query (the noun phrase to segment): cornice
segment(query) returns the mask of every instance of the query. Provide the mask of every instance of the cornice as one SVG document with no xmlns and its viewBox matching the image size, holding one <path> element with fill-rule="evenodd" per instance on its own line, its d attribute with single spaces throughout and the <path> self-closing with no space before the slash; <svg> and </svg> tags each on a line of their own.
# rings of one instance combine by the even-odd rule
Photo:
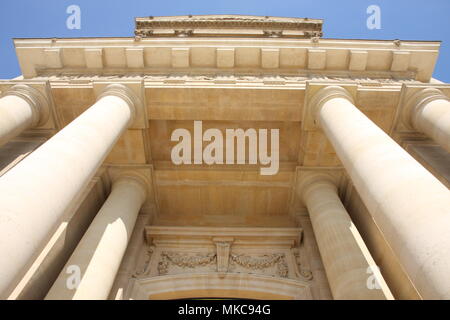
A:
<svg viewBox="0 0 450 320">
<path fill-rule="evenodd" d="M 315 42 L 310 39 L 286 39 L 268 38 L 264 39 L 212 38 L 151 38 L 139 40 L 132 38 L 52 39 L 16 39 L 15 44 L 19 62 L 25 79 L 50 72 L 83 74 L 126 73 L 132 72 L 149 74 L 154 73 L 198 72 L 198 71 L 238 73 L 246 72 L 255 74 L 268 73 L 294 73 L 303 72 L 323 74 L 348 73 L 371 77 L 375 74 L 384 74 L 426 82 L 431 78 L 440 44 L 435 42 L 402 41 L 400 46 L 393 41 L 319 39 Z"/>
<path fill-rule="evenodd" d="M 302 228 L 275 228 L 253 227 L 199 227 L 185 226 L 181 227 L 165 226 L 145 226 L 145 232 L 148 243 L 167 243 L 178 242 L 182 238 L 188 243 L 211 243 L 213 244 L 221 239 L 230 239 L 227 241 L 233 241 L 233 246 L 246 245 L 264 246 L 271 243 L 281 245 L 292 246 L 299 243 L 302 236 Z M 262 245 L 261 240 L 265 240 Z"/>
<path fill-rule="evenodd" d="M 318 19 L 298 18 L 289 18 L 262 16 L 217 15 L 194 16 L 191 15 L 187 16 L 157 17 L 143 17 L 135 19 L 135 35 L 139 37 L 180 37 L 203 36 L 211 36 L 256 37 L 285 37 L 302 38 L 321 37 L 323 20 Z"/>
</svg>

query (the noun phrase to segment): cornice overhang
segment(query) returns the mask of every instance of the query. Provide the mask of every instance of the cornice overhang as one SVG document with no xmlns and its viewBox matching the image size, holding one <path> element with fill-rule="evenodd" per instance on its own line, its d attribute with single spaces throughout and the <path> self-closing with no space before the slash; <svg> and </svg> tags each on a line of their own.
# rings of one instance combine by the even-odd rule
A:
<svg viewBox="0 0 450 320">
<path fill-rule="evenodd" d="M 319 74 L 340 73 L 344 75 L 372 77 L 377 74 L 426 82 L 430 81 L 438 55 L 440 42 L 421 41 L 358 40 L 257 38 L 253 39 L 231 38 L 194 38 L 187 38 L 98 38 L 60 39 L 14 39 L 18 58 L 24 78 L 30 78 L 47 73 L 60 74 L 97 74 L 95 75 L 136 73 L 147 74 L 170 74 L 179 73 L 200 74 L 287 74 Z"/>
</svg>

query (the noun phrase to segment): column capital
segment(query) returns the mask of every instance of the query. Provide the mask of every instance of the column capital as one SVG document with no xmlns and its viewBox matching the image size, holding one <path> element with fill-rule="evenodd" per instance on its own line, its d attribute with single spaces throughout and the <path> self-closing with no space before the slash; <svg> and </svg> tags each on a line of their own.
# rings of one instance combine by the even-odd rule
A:
<svg viewBox="0 0 450 320">
<path fill-rule="evenodd" d="M 446 100 L 450 102 L 450 98 L 449 98 L 440 90 L 436 88 L 425 88 L 414 93 L 408 96 L 405 100 L 405 104 L 401 115 L 404 124 L 410 129 L 415 129 L 416 120 L 417 112 L 420 108 L 431 102 L 435 100 Z"/>
<path fill-rule="evenodd" d="M 25 100 L 29 104 L 32 111 L 32 122 L 31 127 L 34 127 L 44 125 L 48 120 L 50 113 L 50 105 L 49 101 L 46 96 L 36 89 L 28 85 L 22 84 L 17 84 L 8 89 L 4 96 L 16 96 L 21 98 Z"/>
<path fill-rule="evenodd" d="M 112 188 L 114 188 L 123 183 L 127 183 L 127 184 L 131 183 L 139 186 L 140 189 L 143 195 L 144 202 L 147 197 L 149 190 L 150 181 L 148 179 L 145 175 L 138 173 L 140 172 L 133 171 L 129 170 L 131 171 L 125 171 L 123 172 L 112 181 Z"/>
<path fill-rule="evenodd" d="M 346 99 L 354 105 L 354 101 L 352 95 L 344 88 L 340 86 L 330 85 L 332 86 L 327 86 L 321 89 L 313 95 L 309 102 L 309 106 L 311 114 L 315 122 L 317 122 L 317 116 L 320 110 L 325 103 L 331 99 L 336 98 L 342 98 Z"/>
<path fill-rule="evenodd" d="M 107 96 L 114 96 L 118 97 L 122 99 L 127 103 L 130 108 L 131 112 L 131 119 L 130 124 L 135 120 L 137 113 L 142 107 L 142 102 L 140 98 L 128 87 L 122 84 L 114 83 L 116 84 L 110 84 L 106 86 L 97 98 L 97 101 Z"/>
<path fill-rule="evenodd" d="M 309 172 L 302 175 L 301 179 L 297 184 L 297 192 L 300 198 L 302 199 L 303 203 L 306 203 L 306 199 L 309 192 L 320 186 L 324 186 L 335 189 L 337 194 L 338 188 L 335 177 L 329 174 L 322 172 L 316 173 L 318 172 Z"/>
</svg>

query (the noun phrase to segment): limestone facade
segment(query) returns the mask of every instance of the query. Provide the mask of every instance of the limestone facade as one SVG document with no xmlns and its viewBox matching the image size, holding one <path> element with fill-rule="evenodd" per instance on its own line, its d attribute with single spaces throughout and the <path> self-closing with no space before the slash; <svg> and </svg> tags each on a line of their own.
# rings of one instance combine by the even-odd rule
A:
<svg viewBox="0 0 450 320">
<path fill-rule="evenodd" d="M 136 18 L 135 38 L 14 39 L 22 76 L 0 82 L 0 299 L 163 299 L 225 297 L 259 299 L 450 299 L 450 237 L 450 85 L 431 78 L 441 43 L 432 41 L 344 40 L 322 38 L 322 20 L 312 19 L 216 15 Z M 171 153 L 175 144 L 170 135 L 180 127 L 194 133 L 194 121 L 202 121 L 203 130 L 212 129 L 224 134 L 230 129 L 279 130 L 279 169 L 274 175 L 261 175 L 259 163 L 173 164 Z"/>
</svg>

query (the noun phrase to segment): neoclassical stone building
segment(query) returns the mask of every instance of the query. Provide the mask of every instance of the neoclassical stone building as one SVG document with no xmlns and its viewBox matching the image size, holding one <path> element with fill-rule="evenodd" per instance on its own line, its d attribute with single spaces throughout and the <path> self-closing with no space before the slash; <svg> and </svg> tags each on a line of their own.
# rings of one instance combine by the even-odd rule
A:
<svg viewBox="0 0 450 320">
<path fill-rule="evenodd" d="M 220 297 L 264 299 L 450 299 L 450 101 L 450 85 L 431 78 L 441 43 L 432 41 L 322 39 L 322 20 L 247 16 L 137 17 L 135 38 L 14 39 L 22 77 L 0 81 L 0 295 L 1 299 L 162 299 Z M 208 163 L 195 160 L 178 164 L 173 162 L 174 131 L 183 127 L 195 136 L 195 121 L 201 121 L 202 129 L 221 134 L 242 128 L 246 133 L 241 141 L 248 152 L 246 161 Z M 252 163 L 251 130 L 260 133 L 258 151 L 261 157 L 261 132 L 278 130 L 277 148 L 273 139 L 269 144 L 278 157 L 276 174 L 261 175 L 262 158 Z M 230 156 L 239 153 L 239 138 L 226 139 L 221 148 L 237 143 Z M 203 142 L 193 146 L 193 154 L 213 140 L 203 136 Z"/>
</svg>

